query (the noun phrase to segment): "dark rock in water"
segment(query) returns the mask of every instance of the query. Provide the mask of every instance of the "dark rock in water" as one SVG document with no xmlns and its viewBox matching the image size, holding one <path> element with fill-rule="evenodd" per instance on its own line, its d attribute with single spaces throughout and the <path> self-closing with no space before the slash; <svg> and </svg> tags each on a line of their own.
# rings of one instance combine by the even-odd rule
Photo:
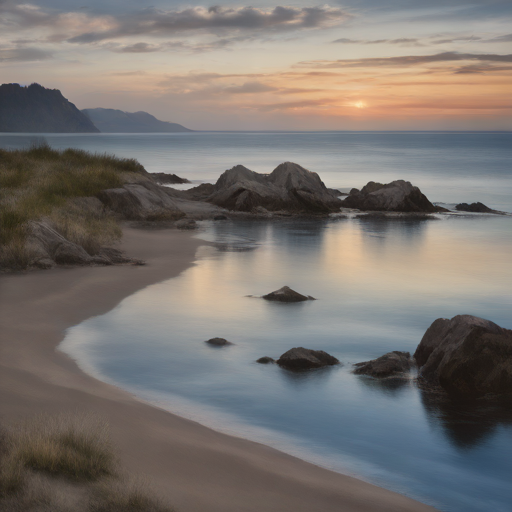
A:
<svg viewBox="0 0 512 512">
<path fill-rule="evenodd" d="M 452 395 L 474 397 L 512 393 L 512 330 L 505 329 L 488 320 L 469 315 L 458 315 L 450 320 L 441 318 L 434 321 L 426 332 L 417 348 L 414 357 L 419 367 L 418 381 L 423 388 L 441 388 Z"/>
<path fill-rule="evenodd" d="M 175 220 L 186 216 L 178 207 L 175 200 L 164 191 L 163 188 L 149 180 L 131 184 L 126 184 L 120 188 L 102 190 L 97 196 L 103 204 L 116 213 L 124 219 L 133 220 Z"/>
<path fill-rule="evenodd" d="M 277 362 L 272 358 L 267 356 L 265 356 L 260 358 L 255 362 L 262 364 L 268 364 Z"/>
<path fill-rule="evenodd" d="M 292 370 L 303 370 L 317 368 L 339 364 L 339 360 L 324 351 L 314 350 L 299 347 L 290 349 L 286 352 L 277 360 L 277 364 L 285 368 Z"/>
<path fill-rule="evenodd" d="M 310 300 L 316 300 L 310 296 L 305 296 L 293 290 L 287 286 L 285 286 L 275 291 L 263 296 L 262 298 L 270 301 L 287 302 L 298 302 Z"/>
<path fill-rule="evenodd" d="M 180 220 L 175 223 L 175 227 L 182 230 L 191 230 L 199 228 L 195 220 L 186 218 Z"/>
<path fill-rule="evenodd" d="M 478 202 L 470 204 L 464 203 L 458 204 L 454 207 L 458 211 L 470 212 L 479 213 L 501 213 L 497 211 L 492 209 L 491 209 L 482 203 Z"/>
<path fill-rule="evenodd" d="M 437 208 L 422 194 L 419 188 L 414 186 L 409 182 L 402 180 L 398 180 L 387 184 L 383 184 L 370 182 L 359 191 L 358 189 L 352 189 L 349 195 L 342 202 L 342 206 L 346 208 L 353 208 L 365 211 L 417 212 L 432 213 L 436 212 Z"/>
<path fill-rule="evenodd" d="M 191 182 L 188 179 L 182 178 L 174 174 L 170 174 L 159 172 L 161 173 L 149 173 L 157 183 L 164 184 L 187 184 Z"/>
<path fill-rule="evenodd" d="M 392 351 L 376 359 L 355 364 L 356 368 L 353 373 L 360 375 L 366 375 L 378 378 L 382 378 L 401 375 L 405 374 L 410 370 L 412 361 L 410 353 L 408 352 Z"/>
<path fill-rule="evenodd" d="M 284 211 L 321 214 L 331 213 L 339 210 L 341 202 L 335 194 L 328 190 L 318 175 L 296 164 L 289 162 L 282 163 L 269 175 L 256 173 L 240 165 L 226 171 L 221 175 L 215 185 L 204 184 L 187 192 L 187 197 L 207 201 L 230 210 L 246 212 L 250 212 L 258 207 L 262 207 L 271 212 Z"/>
<path fill-rule="evenodd" d="M 220 214 L 219 215 L 215 215 L 213 218 L 213 220 L 217 221 L 222 220 L 228 220 L 228 217 L 226 215 Z"/>
<path fill-rule="evenodd" d="M 232 345 L 234 344 L 230 342 L 223 338 L 215 337 L 204 342 L 206 343 L 215 346 L 223 346 Z"/>
</svg>

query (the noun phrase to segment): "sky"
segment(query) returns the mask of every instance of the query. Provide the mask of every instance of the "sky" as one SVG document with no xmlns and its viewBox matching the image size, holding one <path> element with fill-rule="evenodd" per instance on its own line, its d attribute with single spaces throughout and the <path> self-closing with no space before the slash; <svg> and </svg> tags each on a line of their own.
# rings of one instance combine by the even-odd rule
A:
<svg viewBox="0 0 512 512">
<path fill-rule="evenodd" d="M 308 0 L 279 4 L 266 0 L 195 4 L 156 0 L 36 0 L 28 3 L 0 0 L 0 83 L 38 84 L 59 90 L 79 108 L 113 108 L 131 112 L 144 110 L 165 121 L 176 122 L 196 130 L 512 130 L 512 0 L 341 0 L 323 4 Z"/>
</svg>

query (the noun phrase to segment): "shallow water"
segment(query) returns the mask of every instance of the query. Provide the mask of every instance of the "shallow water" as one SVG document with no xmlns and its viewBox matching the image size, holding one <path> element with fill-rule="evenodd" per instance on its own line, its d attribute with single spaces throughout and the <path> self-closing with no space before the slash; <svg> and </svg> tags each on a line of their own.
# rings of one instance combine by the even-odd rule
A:
<svg viewBox="0 0 512 512">
<path fill-rule="evenodd" d="M 61 347 L 92 374 L 131 390 L 140 397 L 218 429 L 263 442 L 335 470 L 353 474 L 451 512 L 510 512 L 512 500 L 512 405 L 468 405 L 437 402 L 417 389 L 413 381 L 378 381 L 350 374 L 351 364 L 379 356 L 391 350 L 414 351 L 427 327 L 437 318 L 464 313 L 478 315 L 512 329 L 512 217 L 470 215 L 443 216 L 438 220 L 355 219 L 203 222 L 198 236 L 212 243 L 199 249 L 197 264 L 175 278 L 146 288 L 127 298 L 112 311 L 71 328 Z M 481 201 L 495 208 L 512 211 L 511 134 L 384 134 L 380 133 L 266 134 L 195 134 L 45 136 L 54 147 L 74 147 L 138 158 L 149 171 L 168 171 L 194 179 L 214 181 L 223 170 L 239 163 L 264 173 L 288 159 L 318 172 L 328 186 L 348 188 L 375 181 L 405 178 L 420 186 L 431 200 L 449 203 Z M 295 345 L 325 350 L 344 362 L 342 366 L 295 375 L 274 365 L 256 365 L 255 360 L 264 355 L 276 357 Z M 262 295 L 286 284 L 319 300 L 296 304 L 274 304 L 247 295 Z M 26 146 L 33 136 L 1 135 L 0 146 Z M 236 344 L 214 349 L 203 341 L 219 335 Z"/>
</svg>

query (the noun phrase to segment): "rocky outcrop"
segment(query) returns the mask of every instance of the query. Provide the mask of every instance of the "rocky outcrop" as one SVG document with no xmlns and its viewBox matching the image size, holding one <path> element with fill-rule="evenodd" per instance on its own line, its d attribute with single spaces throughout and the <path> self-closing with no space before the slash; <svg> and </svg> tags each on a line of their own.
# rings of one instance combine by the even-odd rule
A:
<svg viewBox="0 0 512 512">
<path fill-rule="evenodd" d="M 126 184 L 119 188 L 113 189 L 107 189 L 100 192 L 98 197 L 104 205 L 124 219 L 133 220 L 178 220 L 186 215 L 178 208 L 174 199 L 164 191 L 163 188 L 149 180 L 131 184 Z"/>
<path fill-rule="evenodd" d="M 286 352 L 277 360 L 277 364 L 280 366 L 290 370 L 304 370 L 334 365 L 338 364 L 341 362 L 333 356 L 321 350 L 313 350 L 300 347 L 290 349 Z"/>
<path fill-rule="evenodd" d="M 28 224 L 28 235 L 26 243 L 26 250 L 30 257 L 29 266 L 45 269 L 51 268 L 57 265 L 108 265 L 126 263 L 131 263 L 142 264 L 141 261 L 125 257 L 119 250 L 111 248 L 102 248 L 98 254 L 92 255 L 88 254 L 83 247 L 68 240 L 56 231 L 48 222 L 42 221 L 30 221 Z"/>
<path fill-rule="evenodd" d="M 232 345 L 234 344 L 230 342 L 223 338 L 216 337 L 205 341 L 207 344 L 215 346 L 225 346 Z"/>
<path fill-rule="evenodd" d="M 316 300 L 312 297 L 303 295 L 293 290 L 287 286 L 285 286 L 277 290 L 266 295 L 262 296 L 263 299 L 271 301 L 284 302 L 298 302 L 310 300 Z"/>
<path fill-rule="evenodd" d="M 171 174 L 165 173 L 159 172 L 161 173 L 148 173 L 157 183 L 162 184 L 189 184 L 190 182 L 188 179 L 182 178 L 175 174 Z"/>
<path fill-rule="evenodd" d="M 341 203 L 337 196 L 327 188 L 317 174 L 291 162 L 282 163 L 269 175 L 256 173 L 240 165 L 226 171 L 221 175 L 215 185 L 204 184 L 186 192 L 189 198 L 199 200 L 204 200 L 233 211 L 250 212 L 258 207 L 262 207 L 269 211 L 286 211 L 307 213 L 322 214 L 338 211 Z"/>
<path fill-rule="evenodd" d="M 469 315 L 458 315 L 450 320 L 441 318 L 434 321 L 423 337 L 414 355 L 419 371 L 418 379 L 421 386 L 428 389 L 442 389 L 451 394 L 467 396 L 479 396 L 512 393 L 512 330 L 505 329 L 488 320 Z"/>
<path fill-rule="evenodd" d="M 392 351 L 376 359 L 355 364 L 355 369 L 353 373 L 359 375 L 366 375 L 378 378 L 405 376 L 410 370 L 412 362 L 410 353 L 408 352 Z"/>
<path fill-rule="evenodd" d="M 352 208 L 364 211 L 416 212 L 433 213 L 437 211 L 437 207 L 433 205 L 421 191 L 418 187 L 414 186 L 409 182 L 402 180 L 398 180 L 387 184 L 376 183 L 371 181 L 360 190 L 356 189 L 352 189 L 349 195 L 342 202 L 342 206 L 346 208 Z"/>
<path fill-rule="evenodd" d="M 458 211 L 478 213 L 491 213 L 498 214 L 503 213 L 496 210 L 494 210 L 479 202 L 470 204 L 464 203 L 457 204 L 454 208 Z"/>
<path fill-rule="evenodd" d="M 260 358 L 255 362 L 262 364 L 271 364 L 276 362 L 273 358 L 266 356 Z"/>
</svg>

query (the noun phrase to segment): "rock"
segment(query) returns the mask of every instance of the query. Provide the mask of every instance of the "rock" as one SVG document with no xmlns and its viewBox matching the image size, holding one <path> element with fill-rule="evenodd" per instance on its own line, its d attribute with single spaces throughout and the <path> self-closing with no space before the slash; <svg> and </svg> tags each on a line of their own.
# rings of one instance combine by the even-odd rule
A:
<svg viewBox="0 0 512 512">
<path fill-rule="evenodd" d="M 352 189 L 349 195 L 342 202 L 342 206 L 346 208 L 353 208 L 365 211 L 382 211 L 435 213 L 437 209 L 421 192 L 419 188 L 414 186 L 409 182 L 402 180 L 398 180 L 387 184 L 382 184 L 373 182 L 369 182 L 360 192 L 358 189 Z"/>
<path fill-rule="evenodd" d="M 285 368 L 292 370 L 303 370 L 339 364 L 339 360 L 323 351 L 313 350 L 300 347 L 290 349 L 286 352 L 277 360 L 277 364 Z"/>
<path fill-rule="evenodd" d="M 220 214 L 219 215 L 215 215 L 213 218 L 214 221 L 227 220 L 228 220 L 228 217 L 226 215 Z"/>
<path fill-rule="evenodd" d="M 260 358 L 255 362 L 262 364 L 268 364 L 277 362 L 272 358 L 267 356 L 265 356 Z"/>
<path fill-rule="evenodd" d="M 477 397 L 489 394 L 501 394 L 512 393 L 512 330 L 505 329 L 488 320 L 469 315 L 457 315 L 450 320 L 441 318 L 434 321 L 426 332 L 417 348 L 414 357 L 419 368 L 418 380 L 421 386 L 428 389 L 441 388 L 450 394 Z"/>
<path fill-rule="evenodd" d="M 262 298 L 270 301 L 287 302 L 298 302 L 310 300 L 316 300 L 310 296 L 305 296 L 293 290 L 287 286 L 285 286 L 275 291 L 263 296 Z"/>
<path fill-rule="evenodd" d="M 50 262 L 67 265 L 82 265 L 91 263 L 91 257 L 81 246 L 69 241 L 52 228 L 46 221 L 29 221 L 28 226 L 29 234 L 27 238 L 27 251 L 32 255 L 30 265 L 42 268 L 51 268 L 52 264 Z"/>
<path fill-rule="evenodd" d="M 412 361 L 410 353 L 408 352 L 392 351 L 376 359 L 354 364 L 356 368 L 353 373 L 360 375 L 366 375 L 378 378 L 391 377 L 405 374 L 410 370 Z"/>
<path fill-rule="evenodd" d="M 269 175 L 256 173 L 240 165 L 226 171 L 220 176 L 215 185 L 204 184 L 186 192 L 189 198 L 203 200 L 234 211 L 250 212 L 257 207 L 262 207 L 271 212 L 283 210 L 287 211 L 324 214 L 338 211 L 341 203 L 334 193 L 329 191 L 316 173 L 309 171 L 297 164 L 286 162 L 281 164 Z"/>
<path fill-rule="evenodd" d="M 176 228 L 183 230 L 191 230 L 199 228 L 195 220 L 191 219 L 181 219 L 174 224 Z"/>
<path fill-rule="evenodd" d="M 479 213 L 502 213 L 495 210 L 491 209 L 482 203 L 478 202 L 470 204 L 464 203 L 458 204 L 454 207 L 458 211 L 470 212 Z"/>
<path fill-rule="evenodd" d="M 104 247 L 99 251 L 99 256 L 106 258 L 111 261 L 112 264 L 116 264 L 131 263 L 137 261 L 124 255 L 120 250 L 113 248 Z"/>
<path fill-rule="evenodd" d="M 133 220 L 174 220 L 182 218 L 185 214 L 177 207 L 176 203 L 171 196 L 166 193 L 160 186 L 148 180 L 136 183 L 126 184 L 122 188 L 102 190 L 97 196 L 101 202 L 124 219 Z"/>
<path fill-rule="evenodd" d="M 175 174 L 159 173 L 149 173 L 157 183 L 164 184 L 185 184 L 192 183 L 188 179 L 182 178 Z"/>
<path fill-rule="evenodd" d="M 331 193 L 337 197 L 343 196 L 347 196 L 349 194 L 339 191 L 341 190 L 330 188 L 326 189 Z"/>
<path fill-rule="evenodd" d="M 230 345 L 234 344 L 230 342 L 223 338 L 215 337 L 204 342 L 206 343 L 215 346 L 224 346 Z"/>
</svg>

